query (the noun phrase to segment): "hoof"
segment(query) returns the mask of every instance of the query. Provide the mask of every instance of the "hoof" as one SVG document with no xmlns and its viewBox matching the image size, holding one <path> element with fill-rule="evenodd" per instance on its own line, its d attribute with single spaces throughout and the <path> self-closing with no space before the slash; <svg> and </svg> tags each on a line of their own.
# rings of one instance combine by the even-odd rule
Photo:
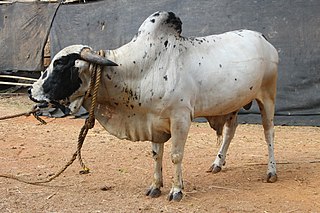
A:
<svg viewBox="0 0 320 213">
<path fill-rule="evenodd" d="M 275 174 L 269 173 L 267 176 L 267 182 L 269 183 L 273 183 L 277 181 L 277 175 Z"/>
<path fill-rule="evenodd" d="M 213 174 L 220 172 L 222 168 L 221 167 L 214 164 L 215 165 L 213 165 L 206 171 L 208 172 L 215 173 Z"/>
<path fill-rule="evenodd" d="M 148 196 L 152 198 L 156 198 L 160 196 L 161 194 L 161 190 L 159 188 L 155 188 L 151 187 L 146 193 L 146 196 Z"/>
<path fill-rule="evenodd" d="M 171 201 L 171 200 L 179 202 L 183 198 L 183 194 L 180 190 L 179 192 L 173 192 L 175 193 L 171 192 L 170 193 L 168 197 L 168 200 Z"/>
</svg>

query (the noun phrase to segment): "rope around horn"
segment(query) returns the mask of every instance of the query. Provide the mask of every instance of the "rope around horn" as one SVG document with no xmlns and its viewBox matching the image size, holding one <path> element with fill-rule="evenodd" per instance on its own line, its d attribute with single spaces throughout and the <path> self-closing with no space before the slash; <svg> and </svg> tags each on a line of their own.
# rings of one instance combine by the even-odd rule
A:
<svg viewBox="0 0 320 213">
<path fill-rule="evenodd" d="M 91 78 L 89 90 L 86 95 L 85 99 L 89 97 L 92 92 L 92 101 L 89 113 L 89 115 L 80 131 L 78 138 L 77 150 L 74 153 L 69 161 L 54 175 L 47 179 L 34 181 L 24 179 L 18 176 L 10 174 L 0 174 L 0 177 L 12 179 L 25 183 L 35 185 L 46 183 L 50 182 L 62 174 L 74 161 L 78 156 L 79 163 L 83 170 L 79 174 L 85 174 L 89 173 L 89 169 L 84 165 L 81 155 L 81 149 L 83 145 L 84 141 L 89 129 L 93 128 L 95 123 L 95 118 L 94 111 L 96 106 L 96 102 L 98 90 L 100 83 L 101 78 L 102 66 L 90 64 Z M 97 53 L 104 57 L 105 53 L 102 49 Z M 25 113 L 17 115 L 14 115 L 14 117 L 22 116 L 27 114 Z M 36 114 L 31 109 L 30 114 L 28 111 L 28 115 L 32 114 Z M 5 119 L 13 118 L 8 116 L 9 117 Z M 32 109 L 35 110 L 37 109 Z"/>
</svg>

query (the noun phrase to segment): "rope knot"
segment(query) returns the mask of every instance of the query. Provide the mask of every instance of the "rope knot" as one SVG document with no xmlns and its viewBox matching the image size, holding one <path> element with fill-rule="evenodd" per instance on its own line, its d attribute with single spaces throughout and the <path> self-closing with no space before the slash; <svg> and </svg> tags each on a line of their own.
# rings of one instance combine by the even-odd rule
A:
<svg viewBox="0 0 320 213">
<path fill-rule="evenodd" d="M 93 117 L 89 117 L 86 119 L 85 126 L 86 124 L 86 128 L 91 129 L 94 127 L 95 123 L 95 118 Z"/>
</svg>

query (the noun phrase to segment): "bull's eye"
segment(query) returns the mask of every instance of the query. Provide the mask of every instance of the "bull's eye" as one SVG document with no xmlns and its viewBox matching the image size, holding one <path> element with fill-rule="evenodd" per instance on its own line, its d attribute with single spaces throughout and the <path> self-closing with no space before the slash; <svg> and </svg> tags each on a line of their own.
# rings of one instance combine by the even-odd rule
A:
<svg viewBox="0 0 320 213">
<path fill-rule="evenodd" d="M 62 64 L 60 59 L 55 60 L 53 63 L 54 68 L 55 67 Z"/>
<path fill-rule="evenodd" d="M 54 67 L 67 65 L 68 63 L 67 59 L 66 61 L 66 56 L 64 56 L 54 61 L 53 64 Z"/>
</svg>

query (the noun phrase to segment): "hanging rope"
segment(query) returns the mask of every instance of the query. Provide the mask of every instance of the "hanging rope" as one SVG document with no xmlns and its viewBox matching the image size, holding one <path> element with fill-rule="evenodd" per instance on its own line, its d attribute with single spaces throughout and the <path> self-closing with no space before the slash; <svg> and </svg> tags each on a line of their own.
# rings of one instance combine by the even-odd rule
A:
<svg viewBox="0 0 320 213">
<path fill-rule="evenodd" d="M 82 167 L 82 171 L 80 171 L 80 174 L 85 174 L 89 173 L 89 169 L 84 165 L 81 155 L 81 149 L 83 145 L 84 141 L 89 129 L 93 128 L 95 123 L 95 117 L 94 112 L 96 105 L 97 96 L 98 90 L 100 84 L 102 68 L 104 67 L 98 65 L 90 64 L 89 70 L 91 71 L 91 80 L 89 90 L 86 95 L 85 99 L 89 98 L 90 94 L 92 95 L 92 100 L 90 108 L 89 115 L 80 131 L 78 138 L 77 150 L 74 153 L 71 158 L 56 174 L 45 180 L 38 180 L 36 181 L 26 180 L 18 176 L 13 175 L 9 174 L 0 174 L 0 177 L 12 179 L 25 183 L 35 185 L 46 183 L 50 182 L 62 174 L 74 161 L 78 157 L 79 162 L 81 167 Z M 97 53 L 104 57 L 105 53 L 102 49 Z M 27 113 L 21 113 L 19 116 L 25 115 Z M 34 111 L 29 113 L 35 113 Z M 16 114 L 15 117 L 19 117 Z"/>
<path fill-rule="evenodd" d="M 93 128 L 95 123 L 95 118 L 94 111 L 96 107 L 97 94 L 101 79 L 101 75 L 102 67 L 98 65 L 92 64 L 91 63 L 89 68 L 92 72 L 90 86 L 90 92 L 86 94 L 85 99 L 90 97 L 89 96 L 92 90 L 93 92 L 91 105 L 88 118 L 86 120 L 84 125 L 81 129 L 78 139 L 78 143 L 77 154 L 80 165 L 81 166 L 83 170 L 79 172 L 81 173 L 79 174 L 85 174 L 89 173 L 89 169 L 87 168 L 83 162 L 81 155 L 81 149 L 84 141 L 89 129 Z M 105 52 L 101 49 L 98 53 L 100 56 L 105 57 Z"/>
</svg>

